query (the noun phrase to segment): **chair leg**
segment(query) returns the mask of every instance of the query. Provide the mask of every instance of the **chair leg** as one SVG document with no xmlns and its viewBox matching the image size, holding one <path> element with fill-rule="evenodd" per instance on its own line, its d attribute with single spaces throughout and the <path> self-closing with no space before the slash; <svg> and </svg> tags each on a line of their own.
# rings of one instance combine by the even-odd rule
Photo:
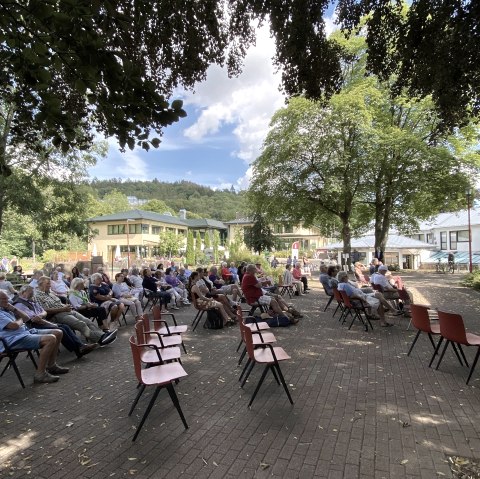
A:
<svg viewBox="0 0 480 479">
<path fill-rule="evenodd" d="M 289 391 L 286 383 L 282 373 L 280 367 L 278 363 L 276 363 L 275 366 L 276 368 L 282 384 L 289 400 L 292 405 L 294 404 Z"/>
<path fill-rule="evenodd" d="M 18 368 L 15 361 L 15 358 L 9 360 L 11 361 L 7 365 L 7 367 L 10 363 L 11 366 L 14 370 L 20 383 L 22 386 L 22 388 L 25 388 L 25 385 L 23 381 L 22 377 Z M 15 357 L 17 356 L 16 354 Z"/>
<path fill-rule="evenodd" d="M 241 339 L 238 346 L 237 347 L 236 352 L 238 352 L 242 344 L 243 344 L 243 340 Z"/>
<path fill-rule="evenodd" d="M 155 402 L 162 387 L 161 386 L 157 386 L 151 400 L 150 401 L 145 412 L 139 425 L 133 437 L 132 441 L 133 443 L 136 439 L 143 426 L 143 425 L 147 418 Z"/>
<path fill-rule="evenodd" d="M 444 338 L 441 336 L 439 341 L 435 349 L 429 364 L 429 367 L 431 367 L 433 363 L 434 359 L 438 353 L 439 350 Z"/>
<path fill-rule="evenodd" d="M 480 345 L 477 349 L 477 353 L 472 364 L 469 375 L 467 379 L 466 384 L 468 385 L 477 363 L 480 356 Z"/>
<path fill-rule="evenodd" d="M 324 313 L 326 311 L 329 306 L 332 302 L 334 298 L 333 296 L 330 296 L 328 301 L 324 309 Z M 334 316 L 335 314 L 337 310 L 335 310 Z M 338 305 L 337 308 L 338 310 Z"/>
<path fill-rule="evenodd" d="M 462 360 L 459 354 L 456 346 L 454 342 L 451 342 L 452 346 L 452 347 L 459 362 L 462 367 L 464 365 Z"/>
<path fill-rule="evenodd" d="M 265 378 L 267 373 L 270 368 L 270 365 L 267 365 L 264 369 L 264 370 L 251 399 L 248 405 L 248 407 L 252 407 L 251 406 Z"/>
<path fill-rule="evenodd" d="M 252 361 L 250 366 L 247 370 L 243 380 L 241 384 L 241 388 L 243 388 L 247 381 L 249 376 L 251 373 L 256 363 L 255 361 Z"/>
<path fill-rule="evenodd" d="M 177 410 L 185 428 L 185 430 L 189 428 L 185 418 L 182 411 L 178 397 L 172 384 L 170 383 L 171 384 L 167 385 L 167 390 L 173 403 Z"/>
<path fill-rule="evenodd" d="M 431 333 L 428 333 L 428 336 L 430 341 L 432 345 L 434 350 L 435 350 L 436 346 L 435 342 L 434 341 Z"/>
<path fill-rule="evenodd" d="M 247 369 L 250 365 L 251 360 L 250 359 L 249 357 L 245 365 L 239 378 L 239 381 L 241 381 Z"/>
<path fill-rule="evenodd" d="M 139 390 L 136 397 L 135 398 L 130 410 L 128 414 L 128 416 L 131 416 L 138 402 L 146 387 L 144 384 L 140 384 L 139 386 Z"/>
<path fill-rule="evenodd" d="M 184 343 L 183 340 L 181 344 L 182 344 L 183 351 L 184 349 L 185 354 L 188 354 Z"/>
<path fill-rule="evenodd" d="M 447 340 L 445 345 L 442 351 L 442 353 L 440 357 L 436 367 L 435 369 L 438 370 L 439 366 L 442 361 L 448 346 L 451 341 L 449 340 Z"/>
<path fill-rule="evenodd" d="M 203 310 L 199 310 L 196 315 L 192 324 L 193 328 L 192 327 L 192 331 L 196 331 L 195 330 L 201 320 L 202 317 L 205 311 Z"/>
<path fill-rule="evenodd" d="M 407 354 L 407 356 L 410 356 L 410 354 L 413 349 L 413 348 L 421 333 L 421 330 L 418 330 L 416 335 Z M 430 333 L 429 336 L 431 337 Z"/>
<path fill-rule="evenodd" d="M 243 360 L 243 359 L 245 356 L 247 351 L 246 347 L 245 347 L 239 359 L 238 364 L 239 366 Z"/>
<path fill-rule="evenodd" d="M 274 367 L 273 366 L 272 364 L 270 367 L 270 369 L 278 385 L 280 385 L 280 382 L 278 378 L 277 374 Z"/>
<path fill-rule="evenodd" d="M 462 357 L 465 363 L 465 366 L 468 367 L 469 367 L 468 362 L 464 354 L 463 348 L 462 347 L 460 343 L 458 343 L 458 347 L 460 351 Z M 452 345 L 454 344 L 453 342 Z"/>
</svg>

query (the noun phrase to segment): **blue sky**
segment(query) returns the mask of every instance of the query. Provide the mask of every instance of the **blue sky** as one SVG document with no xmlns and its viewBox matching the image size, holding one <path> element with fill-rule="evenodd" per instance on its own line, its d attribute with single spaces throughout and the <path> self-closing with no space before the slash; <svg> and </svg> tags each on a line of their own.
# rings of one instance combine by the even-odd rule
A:
<svg viewBox="0 0 480 479">
<path fill-rule="evenodd" d="M 249 187 L 250 165 L 260 153 L 262 143 L 268 131 L 268 124 L 274 112 L 285 104 L 285 97 L 279 92 L 280 74 L 274 70 L 271 59 L 274 53 L 274 44 L 266 27 L 258 31 L 256 46 L 249 49 L 245 60 L 242 74 L 235 78 L 228 78 L 226 71 L 216 66 L 210 67 L 205 81 L 197 85 L 194 92 L 177 92 L 174 98 L 182 98 L 188 116 L 164 130 L 161 144 L 158 149 L 152 149 L 148 152 L 138 149 L 121 153 L 114 139 L 110 139 L 108 157 L 89 170 L 90 177 L 141 180 L 149 180 L 156 178 L 161 181 L 171 182 L 183 179 L 214 188 L 229 188 L 233 185 L 236 189 Z M 327 29 L 331 32 L 333 25 L 332 19 L 327 19 Z"/>
</svg>

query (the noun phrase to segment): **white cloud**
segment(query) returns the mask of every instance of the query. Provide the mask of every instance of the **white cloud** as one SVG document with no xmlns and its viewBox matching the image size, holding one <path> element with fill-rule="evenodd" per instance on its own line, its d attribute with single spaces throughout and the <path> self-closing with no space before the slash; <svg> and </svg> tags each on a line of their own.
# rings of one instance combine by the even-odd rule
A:
<svg viewBox="0 0 480 479">
<path fill-rule="evenodd" d="M 206 81 L 198 85 L 194 94 L 185 93 L 185 108 L 192 107 L 202 110 L 196 122 L 184 131 L 184 135 L 192 141 L 204 141 L 210 135 L 214 135 L 223 125 L 232 124 L 233 133 L 237 140 L 238 148 L 232 151 L 232 156 L 239 158 L 249 164 L 258 156 L 263 141 L 268 131 L 268 127 L 272 114 L 284 104 L 284 96 L 279 92 L 280 74 L 275 72 L 275 68 L 272 64 L 272 57 L 274 53 L 274 43 L 269 34 L 268 28 L 264 27 L 258 32 L 256 46 L 250 48 L 245 59 L 243 71 L 241 75 L 235 78 L 228 78 L 226 71 L 214 65 L 209 69 Z"/>
</svg>

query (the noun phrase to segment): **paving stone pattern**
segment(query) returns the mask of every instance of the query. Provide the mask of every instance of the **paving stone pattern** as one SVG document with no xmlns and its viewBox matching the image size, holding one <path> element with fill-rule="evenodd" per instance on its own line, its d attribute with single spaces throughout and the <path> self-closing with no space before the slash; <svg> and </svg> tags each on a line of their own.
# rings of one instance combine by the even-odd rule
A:
<svg viewBox="0 0 480 479">
<path fill-rule="evenodd" d="M 121 328 L 118 341 L 79 360 L 62 350 L 59 362 L 72 370 L 56 384 L 33 386 L 32 365 L 24 358 L 17 359 L 28 388 L 22 390 L 12 370 L 0 378 L 0 418 L 1 424 L 0 477 L 48 479 L 75 478 L 264 478 L 271 477 L 300 478 L 420 478 L 453 477 L 447 457 L 453 455 L 480 460 L 480 365 L 469 386 L 465 385 L 467 370 L 459 365 L 451 350 L 447 355 L 439 371 L 427 368 L 432 349 L 426 337 L 421 337 L 410 357 L 405 356 L 415 331 L 406 331 L 407 319 L 392 318 L 396 326 L 382 329 L 374 321 L 374 331 L 365 332 L 356 324 L 350 331 L 332 317 L 333 305 L 324 314 L 325 296 L 315 278 L 311 295 L 293 299 L 306 316 L 296 327 L 274 329 L 279 344 L 293 357 L 282 369 L 295 404 L 291 407 L 283 390 L 269 374 L 250 410 L 246 407 L 262 370 L 257 365 L 243 391 L 239 386 L 238 352 L 239 331 L 237 326 L 215 331 L 199 328 L 184 335 L 188 353 L 181 359 L 189 376 L 175 386 L 190 429 L 185 430 L 166 392 L 162 392 L 135 444 L 131 440 L 151 393 L 145 393 L 132 417 L 126 416 L 137 390 L 128 339 L 133 330 L 133 319 L 129 317 L 129 326 Z M 416 296 L 440 308 L 463 313 L 469 330 L 479 333 L 479 293 L 459 286 L 459 274 L 412 273 L 403 277 Z M 184 307 L 177 315 L 178 322 L 190 325 L 194 315 L 193 307 Z M 474 349 L 465 351 L 470 361 L 475 353 Z"/>
</svg>

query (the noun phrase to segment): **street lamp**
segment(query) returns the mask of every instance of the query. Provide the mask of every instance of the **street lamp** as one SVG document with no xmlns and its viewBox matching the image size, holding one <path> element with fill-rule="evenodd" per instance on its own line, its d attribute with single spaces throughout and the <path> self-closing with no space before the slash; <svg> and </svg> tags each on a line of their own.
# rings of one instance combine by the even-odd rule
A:
<svg viewBox="0 0 480 479">
<path fill-rule="evenodd" d="M 472 259 L 472 244 L 471 223 L 471 219 L 470 214 L 471 202 L 472 190 L 469 186 L 465 191 L 467 198 L 468 220 L 468 233 L 469 255 L 469 271 L 471 274 L 473 270 Z"/>
</svg>

